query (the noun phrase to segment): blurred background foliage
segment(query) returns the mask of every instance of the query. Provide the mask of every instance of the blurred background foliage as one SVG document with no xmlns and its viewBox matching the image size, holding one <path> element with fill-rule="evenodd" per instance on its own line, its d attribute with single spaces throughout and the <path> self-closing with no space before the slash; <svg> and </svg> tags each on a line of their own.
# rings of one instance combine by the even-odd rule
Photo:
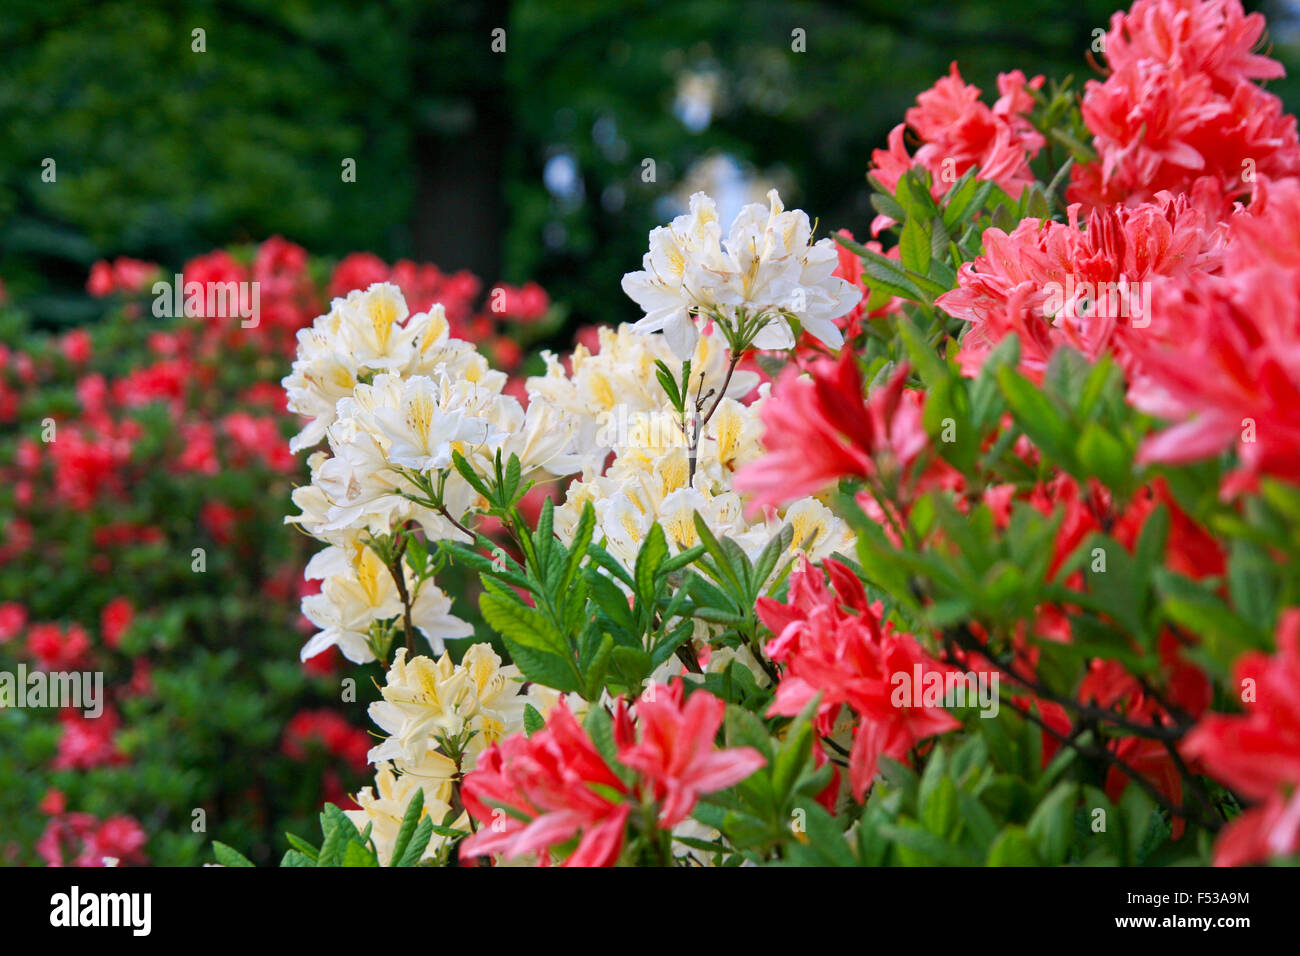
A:
<svg viewBox="0 0 1300 956">
<path fill-rule="evenodd" d="M 0 278 L 37 325 L 54 329 L 97 319 L 104 306 L 83 292 L 88 267 L 96 258 L 128 255 L 175 266 L 213 247 L 280 234 L 324 256 L 366 248 L 390 260 L 406 256 L 515 283 L 534 278 L 571 309 L 571 325 L 635 318 L 617 280 L 640 262 L 647 229 L 676 213 L 690 192 L 703 187 L 719 198 L 724 217 L 774 184 L 829 228 L 865 233 L 871 216 L 864 173 L 870 155 L 918 94 L 958 60 L 965 78 L 992 93 L 998 68 L 1088 79 L 1092 30 L 1105 26 L 1118 0 L 945 2 L 878 0 L 736 4 L 730 0 L 477 0 L 473 3 L 432 0 L 122 0 L 110 3 L 5 0 L 0 17 Z M 1293 111 L 1300 91 L 1300 4 L 1267 3 L 1273 50 L 1293 75 L 1274 87 Z M 56 181 L 41 181 L 44 160 L 55 160 Z M 356 182 L 343 181 L 342 163 L 355 159 Z M 492 51 L 495 29 L 504 27 L 504 52 Z"/>
</svg>

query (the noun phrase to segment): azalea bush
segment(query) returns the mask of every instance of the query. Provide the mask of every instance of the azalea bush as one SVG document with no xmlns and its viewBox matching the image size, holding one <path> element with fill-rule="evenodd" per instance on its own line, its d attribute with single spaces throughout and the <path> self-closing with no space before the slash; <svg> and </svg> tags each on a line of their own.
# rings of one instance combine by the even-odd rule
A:
<svg viewBox="0 0 1300 956">
<path fill-rule="evenodd" d="M 643 264 L 622 285 L 645 316 L 545 362 L 518 390 L 453 323 L 444 304 L 416 305 L 391 281 L 341 295 L 303 332 L 284 389 L 301 426 L 289 447 L 307 453 L 311 480 L 294 490 L 288 521 L 323 545 L 308 562 L 306 660 L 337 648 L 353 666 L 384 669 L 372 718 L 374 783 L 289 838 L 284 865 L 1195 864 L 1293 863 L 1300 852 L 1300 575 L 1300 240 L 1300 146 L 1295 121 L 1260 84 L 1281 71 L 1260 49 L 1265 23 L 1232 0 L 1139 0 L 1103 36 L 1105 75 L 1081 88 L 1006 72 L 991 103 L 954 68 L 920 96 L 868 168 L 878 214 L 869 240 L 823 235 L 775 194 L 723 224 L 709 196 L 651 235 Z M 247 864 L 237 848 L 216 844 L 220 863 Z"/>
<path fill-rule="evenodd" d="M 310 627 L 298 605 L 314 587 L 302 577 L 309 555 L 304 537 L 285 533 L 282 522 L 292 488 L 307 476 L 285 443 L 294 426 L 278 381 L 290 367 L 298 333 L 331 297 L 381 279 L 398 284 L 413 303 L 441 301 L 457 331 L 485 343 L 504 367 L 519 360 L 530 337 L 552 327 L 556 314 L 536 286 L 487 288 L 476 276 L 405 261 L 390 265 L 364 253 L 331 263 L 274 238 L 258 246 L 215 251 L 183 265 L 181 283 L 257 283 L 259 310 L 253 319 L 208 311 L 201 301 L 173 316 L 175 276 L 157 264 L 125 259 L 95 264 L 87 285 L 107 310 L 100 324 L 54 336 L 32 332 L 17 310 L 0 310 L 0 673 L 98 672 L 103 678 L 102 713 L 15 699 L 12 685 L 0 692 L 0 863 L 61 865 L 196 864 L 214 837 L 246 846 L 256 858 L 266 860 L 285 829 L 304 827 L 325 801 L 343 802 L 369 772 L 365 758 L 372 740 L 355 710 L 375 696 L 372 680 L 340 672 L 338 655 L 320 655 L 304 666 L 292 654 Z"/>
</svg>

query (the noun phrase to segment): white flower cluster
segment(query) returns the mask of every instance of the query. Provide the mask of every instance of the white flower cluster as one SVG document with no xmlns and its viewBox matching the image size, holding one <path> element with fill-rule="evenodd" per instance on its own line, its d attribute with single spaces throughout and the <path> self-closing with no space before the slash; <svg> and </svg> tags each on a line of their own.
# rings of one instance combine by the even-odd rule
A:
<svg viewBox="0 0 1300 956">
<path fill-rule="evenodd" d="M 517 667 L 503 664 L 488 644 L 473 645 L 457 665 L 443 652 L 444 640 L 471 636 L 474 628 L 451 613 L 451 599 L 395 549 L 399 529 L 418 524 L 427 541 L 466 540 L 465 522 L 485 502 L 453 464 L 459 454 L 480 477 L 494 476 L 496 461 L 518 456 L 522 480 L 578 475 L 555 513 L 555 533 L 568 542 L 587 502 L 597 517 L 594 538 L 630 569 L 651 526 L 658 521 L 674 554 L 697 544 L 696 511 L 715 535 L 732 537 L 753 558 L 788 524 L 794 530 L 789 550 L 817 560 L 853 547 L 847 527 L 820 500 L 809 498 L 754 516 L 731 485 L 734 471 L 762 454 L 760 412 L 768 386 L 747 406 L 760 376 L 737 368 L 736 344 L 778 349 L 793 345 L 792 319 L 829 344 L 840 343 L 833 320 L 855 304 L 859 292 L 832 275 L 837 255 L 828 240 L 813 244 L 806 214 L 783 211 L 774 191 L 770 210 L 746 206 L 723 244 L 711 199 L 693 196 L 691 214 L 652 234 L 645 272 L 626 276 L 624 286 L 648 311 L 640 323 L 601 330 L 599 351 L 575 348 L 567 370 L 556 356 L 545 352 L 546 374 L 527 379 L 528 408 L 503 391 L 506 381 L 470 343 L 452 339 L 442 306 L 412 316 L 398 287 L 383 282 L 333 301 L 329 313 L 298 334 L 298 357 L 284 383 L 290 408 L 308 420 L 290 446 L 295 451 L 328 444 L 310 456 L 311 482 L 292 494 L 300 513 L 285 519 L 327 545 L 309 561 L 306 576 L 322 581 L 320 593 L 304 598 L 302 611 L 320 630 L 302 649 L 303 660 L 336 645 L 349 660 L 362 664 L 384 653 L 399 618 L 421 632 L 440 657 L 411 656 L 399 646 L 370 715 L 386 736 L 368 755 L 376 770 L 375 785 L 359 792 L 351 820 L 370 829 L 382 863 L 389 863 L 406 808 L 417 789 L 423 792 L 425 812 L 441 823 L 451 813 L 455 784 L 488 746 L 523 729 L 528 704 L 545 717 L 561 698 L 578 714 L 587 703 L 536 684 L 526 686 Z M 686 391 L 686 402 L 679 410 L 658 378 L 660 362 Z M 715 652 L 710 666 L 737 659 L 763 677 L 748 650 Z M 434 837 L 425 856 L 436 854 L 444 840 Z"/>
<path fill-rule="evenodd" d="M 664 411 L 669 399 L 656 377 L 656 362 L 662 361 L 679 377 L 683 363 L 674 355 L 663 336 L 639 335 L 632 325 L 622 324 L 616 329 L 601 326 L 598 331 L 598 351 L 593 354 L 581 343 L 574 348 L 570 359 L 571 373 L 567 373 L 561 360 L 552 353 L 542 352 L 547 374 L 528 378 L 526 385 L 531 405 L 539 400 L 566 413 L 577 430 L 581 446 L 593 449 L 583 473 L 587 477 L 602 470 L 608 454 L 631 442 L 645 442 L 662 432 L 681 432 L 681 425 Z M 729 358 L 726 343 L 719 334 L 698 334 L 691 355 L 691 392 L 703 394 L 722 387 Z M 725 392 L 727 398 L 742 399 L 758 385 L 759 375 L 740 369 L 733 374 Z"/>
<path fill-rule="evenodd" d="M 769 386 L 762 386 L 759 398 L 747 406 L 738 401 L 753 389 L 759 377 L 751 372 L 736 371 L 727 392 L 700 433 L 693 476 L 686 432 L 695 422 L 688 414 L 686 430 L 654 376 L 654 361 L 661 358 L 662 339 L 637 335 L 630 326 L 601 330 L 600 351 L 593 355 L 580 346 L 574 356 L 570 375 L 550 356 L 547 375 L 527 380 L 531 400 L 545 398 L 574 413 L 584 434 L 593 432 L 603 460 L 612 452 L 613 458 L 607 468 L 591 468 L 570 484 L 564 504 L 555 510 L 555 530 L 562 540 L 570 541 L 585 504 L 591 502 L 596 518 L 595 539 L 630 569 L 652 524 L 660 523 L 673 553 L 699 544 L 693 516 L 697 510 L 714 535 L 733 537 L 753 559 L 788 521 L 793 527 L 791 553 L 805 553 L 814 561 L 834 553 L 852 551 L 853 539 L 845 524 L 823 503 L 810 496 L 752 519 L 746 516 L 742 497 L 731 488 L 734 472 L 763 454 L 759 413 Z M 703 334 L 697 338 L 692 365 L 692 382 L 697 369 L 704 371 L 704 391 L 721 386 L 727 357 L 718 335 Z M 681 363 L 670 356 L 666 362 L 673 375 L 680 375 Z"/>
<path fill-rule="evenodd" d="M 737 215 L 727 238 L 723 241 L 714 201 L 702 192 L 691 196 L 689 212 L 650 232 L 650 246 L 640 271 L 624 275 L 622 288 L 646 313 L 635 327 L 642 332 L 662 331 L 674 353 L 682 359 L 689 358 L 699 332 L 692 316 L 705 316 L 720 324 L 729 340 L 762 349 L 783 350 L 796 344 L 790 320 L 795 319 L 813 336 L 835 349 L 843 343 L 842 335 L 833 320 L 849 312 L 861 297 L 860 289 L 833 274 L 839 258 L 833 240 L 826 238 L 813 243 L 811 222 L 802 210 L 785 211 L 776 189 L 768 193 L 769 207 L 750 203 Z"/>
<path fill-rule="evenodd" d="M 375 783 L 354 796 L 361 810 L 345 811 L 359 830 L 369 824 L 381 864 L 389 865 L 404 813 L 416 790 L 422 790 L 424 811 L 440 824 L 452 809 L 453 788 L 460 775 L 473 769 L 485 748 L 524 729 L 525 707 L 531 704 L 544 718 L 559 696 L 534 684 L 525 692 L 518 667 L 504 664 L 488 643 L 469 647 L 458 665 L 446 653 L 438 660 L 419 655 L 407 661 L 405 648 L 399 648 L 381 689 L 383 699 L 370 705 L 369 715 L 387 736 L 367 756 L 376 767 Z M 424 859 L 435 855 L 445 839 L 435 834 L 424 854 Z M 467 830 L 464 812 L 450 825 Z"/>
<path fill-rule="evenodd" d="M 582 447 L 573 417 L 545 399 L 531 402 L 526 413 L 518 400 L 501 392 L 507 380 L 469 343 L 451 338 L 442 306 L 411 316 L 399 288 L 381 282 L 333 302 L 330 312 L 299 333 L 298 356 L 284 382 L 291 409 L 311 419 L 290 446 L 296 450 L 327 439 L 329 450 L 311 455 L 311 484 L 296 489 L 292 499 L 302 513 L 285 519 L 329 545 L 309 565 L 308 576 L 323 579 L 321 594 L 304 599 L 303 613 L 322 630 L 302 650 L 304 660 L 334 645 L 359 664 L 374 658 L 369 639 L 372 625 L 397 616 L 403 610 L 395 580 L 365 541 L 382 539 L 407 522 L 417 522 L 428 540 L 466 539 L 456 524 L 480 501 L 471 486 L 451 465 L 457 451 L 481 474 L 490 474 L 495 455 L 518 455 L 525 477 L 567 475 L 588 468 L 592 450 Z M 450 600 L 430 581 L 408 581 L 413 597 L 412 620 L 439 653 L 444 639 L 469 636 L 470 626 L 449 614 Z M 427 491 L 436 486 L 440 507 L 431 506 Z"/>
</svg>

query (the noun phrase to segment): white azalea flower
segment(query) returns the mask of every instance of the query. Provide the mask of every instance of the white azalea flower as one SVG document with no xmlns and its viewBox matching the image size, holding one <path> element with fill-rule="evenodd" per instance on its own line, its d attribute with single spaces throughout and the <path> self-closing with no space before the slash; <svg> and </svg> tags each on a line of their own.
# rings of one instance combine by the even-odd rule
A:
<svg viewBox="0 0 1300 956">
<path fill-rule="evenodd" d="M 787 349 L 795 344 L 790 318 L 797 319 L 812 335 L 835 349 L 842 344 L 842 335 L 832 320 L 847 313 L 861 297 L 860 289 L 832 274 L 838 258 L 832 239 L 811 242 L 812 229 L 806 214 L 799 210 L 785 211 L 776 189 L 768 192 L 769 207 L 750 203 L 737 216 L 725 241 L 721 241 L 713 202 L 701 193 L 691 197 L 691 212 L 652 232 L 642 271 L 625 274 L 622 288 L 646 313 L 634 327 L 641 332 L 663 331 L 667 343 L 681 359 L 690 356 L 698 334 L 692 315 L 708 316 L 722 324 L 729 336 L 761 349 Z"/>
<path fill-rule="evenodd" d="M 471 410 L 463 405 L 445 405 L 448 391 L 426 376 L 417 376 L 401 382 L 397 407 L 378 407 L 371 413 L 378 432 L 388 443 L 387 460 L 393 464 L 411 468 L 420 472 L 448 468 L 452 463 L 452 451 L 461 443 L 482 444 L 498 436 L 499 432 L 487 420 L 472 415 Z"/>
<path fill-rule="evenodd" d="M 308 660 L 332 646 L 338 646 L 345 657 L 356 663 L 365 663 L 374 659 L 368 640 L 371 625 L 376 622 L 392 619 L 402 612 L 402 604 L 390 571 L 370 548 L 358 542 L 353 551 L 347 569 L 324 578 L 320 594 L 305 596 L 302 601 L 302 613 L 321 630 L 301 649 L 301 660 Z"/>
</svg>

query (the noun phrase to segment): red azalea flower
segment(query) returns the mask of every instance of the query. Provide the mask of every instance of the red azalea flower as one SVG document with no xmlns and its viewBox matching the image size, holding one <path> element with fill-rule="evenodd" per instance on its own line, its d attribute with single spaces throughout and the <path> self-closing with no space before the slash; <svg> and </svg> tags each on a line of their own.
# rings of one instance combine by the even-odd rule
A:
<svg viewBox="0 0 1300 956">
<path fill-rule="evenodd" d="M 765 597 L 755 608 L 762 622 L 777 635 L 764 649 L 772 660 L 785 665 L 769 715 L 795 716 L 820 692 L 816 724 L 819 733 L 827 737 L 836 731 L 836 720 L 843 706 L 848 706 L 858 717 L 850 760 L 850 779 L 855 798 L 862 799 L 876 772 L 880 755 L 903 761 L 918 741 L 962 726 L 944 708 L 913 701 L 896 704 L 897 674 L 911 679 L 919 671 L 924 682 L 931 673 L 943 674 L 953 669 L 928 656 L 912 636 L 896 632 L 890 622 L 882 620 L 883 604 L 868 603 L 860 582 L 849 568 L 829 558 L 825 563 L 836 589 L 834 594 L 825 587 L 820 570 L 805 560 L 791 576 L 789 603 L 785 605 Z"/>
<path fill-rule="evenodd" d="M 683 703 L 683 685 L 680 678 L 669 687 L 657 685 L 640 697 L 635 705 L 639 742 L 624 732 L 617 754 L 621 763 L 640 772 L 649 786 L 655 800 L 660 802 L 659 826 L 670 829 L 690 815 L 700 795 L 727 788 L 747 778 L 766 762 L 759 752 L 749 747 L 715 749 L 714 742 L 725 715 L 725 702 L 706 692 L 695 692 Z"/>
<path fill-rule="evenodd" d="M 65 709 L 60 715 L 62 730 L 57 753 L 52 765 L 55 770 L 77 769 L 86 770 L 102 766 L 118 765 L 126 762 L 126 755 L 118 749 L 115 737 L 120 722 L 115 711 L 106 707 L 99 717 L 85 717 L 80 711 Z"/>
<path fill-rule="evenodd" d="M 1259 803 L 1223 830 L 1215 847 L 1215 865 L 1240 865 L 1300 853 L 1300 702 L 1295 691 L 1300 685 L 1300 609 L 1290 609 L 1282 613 L 1277 630 L 1277 655 L 1270 657 L 1258 652 L 1246 655 L 1237 663 L 1236 676 L 1246 710 L 1245 715 L 1207 715 L 1185 739 L 1181 747 L 1184 756 L 1246 797 Z"/>
<path fill-rule="evenodd" d="M 75 623 L 66 628 L 54 623 L 32 624 L 27 633 L 27 649 L 36 659 L 41 668 L 48 671 L 59 671 L 76 670 L 86 662 L 92 644 L 84 629 Z"/>
<path fill-rule="evenodd" d="M 1037 90 L 1045 80 L 1039 75 L 1028 81 L 1020 71 L 998 75 L 999 98 L 992 108 L 980 101 L 981 89 L 963 82 L 954 61 L 949 74 L 917 97 L 917 105 L 906 112 L 904 124 L 897 125 L 888 136 L 888 150 L 877 150 L 872 154 L 873 176 L 892 191 L 903 174 L 919 163 L 931 173 L 933 195 L 939 199 L 953 183 L 973 167 L 978 167 L 977 178 L 994 181 L 1014 198 L 1035 180 L 1028 163 L 1046 145 L 1043 137 L 1026 118 L 1035 103 L 1027 90 Z M 904 133 L 909 127 L 923 143 L 914 156 L 909 155 L 903 141 Z M 888 216 L 880 215 L 872 224 L 873 236 L 894 223 Z"/>
<path fill-rule="evenodd" d="M 117 649 L 120 645 L 122 635 L 129 626 L 134 617 L 134 608 L 130 600 L 125 597 L 117 597 L 110 601 L 101 612 L 101 635 L 105 644 L 112 649 Z"/>
<path fill-rule="evenodd" d="M 845 350 L 837 362 L 823 361 L 813 365 L 810 377 L 801 376 L 799 368 L 786 368 L 761 411 L 767 455 L 737 472 L 733 487 L 751 493 L 751 510 L 763 505 L 774 505 L 822 491 L 845 476 L 872 476 L 879 470 L 897 472 L 909 466 L 929 442 L 921 423 L 921 395 L 904 388 L 909 368 L 901 364 L 888 383 L 876 390 L 868 401 L 863 399 L 861 378 L 852 351 Z"/>
<path fill-rule="evenodd" d="M 1184 281 L 1157 286 L 1154 312 L 1172 331 L 1136 345 L 1141 372 L 1129 393 L 1133 403 L 1142 409 L 1176 424 L 1144 441 L 1138 457 L 1141 462 L 1190 462 L 1235 449 L 1240 465 L 1220 489 L 1225 498 L 1254 487 L 1261 474 L 1300 484 L 1300 422 L 1295 413 L 1300 401 L 1300 244 L 1289 235 L 1300 211 L 1300 184 L 1294 181 L 1275 183 L 1260 181 L 1250 214 L 1232 220 L 1223 276 L 1188 276 Z"/>
<path fill-rule="evenodd" d="M 1245 15 L 1238 0 L 1138 0 L 1129 12 L 1115 14 L 1105 40 L 1109 77 L 1087 82 L 1081 110 L 1100 158 L 1096 162 L 1077 165 L 1071 170 L 1070 200 L 1098 204 L 1146 202 L 1163 190 L 1192 194 L 1199 206 L 1214 215 L 1228 215 L 1235 199 L 1249 192 L 1250 180 L 1242 175 L 1248 167 L 1258 176 L 1278 178 L 1300 174 L 1300 146 L 1294 117 L 1285 114 L 1280 100 L 1251 81 L 1284 76 L 1280 62 L 1252 52 L 1265 29 L 1260 14 Z"/>
<path fill-rule="evenodd" d="M 544 857 L 551 848 L 577 837 L 579 842 L 564 866 L 609 866 L 616 861 L 623 845 L 625 824 L 632 808 L 624 799 L 628 789 L 611 770 L 561 700 L 552 712 L 546 726 L 531 736 L 514 735 L 488 749 L 480 758 L 476 769 L 466 776 L 461 793 L 466 808 L 479 825 L 476 833 L 460 844 L 462 859 L 495 853 L 513 859 L 533 854 Z"/>
<path fill-rule="evenodd" d="M 83 329 L 77 329 L 65 334 L 59 341 L 60 350 L 66 360 L 75 365 L 84 364 L 90 360 L 92 353 L 92 342 L 89 333 Z"/>
<path fill-rule="evenodd" d="M 16 602 L 5 602 L 0 604 L 0 644 L 7 643 L 22 633 L 27 621 L 27 612 L 24 606 Z"/>
<path fill-rule="evenodd" d="M 106 859 L 116 860 L 119 864 L 142 864 L 147 862 L 143 849 L 147 841 L 147 835 L 135 819 L 126 815 L 119 815 L 106 819 L 92 832 L 74 866 L 104 866 Z"/>
<path fill-rule="evenodd" d="M 374 283 L 387 281 L 391 275 L 388 265 L 376 255 L 369 253 L 353 253 L 341 260 L 333 271 L 328 287 L 328 295 L 332 298 L 345 296 L 351 291 L 367 288 Z"/>
</svg>

